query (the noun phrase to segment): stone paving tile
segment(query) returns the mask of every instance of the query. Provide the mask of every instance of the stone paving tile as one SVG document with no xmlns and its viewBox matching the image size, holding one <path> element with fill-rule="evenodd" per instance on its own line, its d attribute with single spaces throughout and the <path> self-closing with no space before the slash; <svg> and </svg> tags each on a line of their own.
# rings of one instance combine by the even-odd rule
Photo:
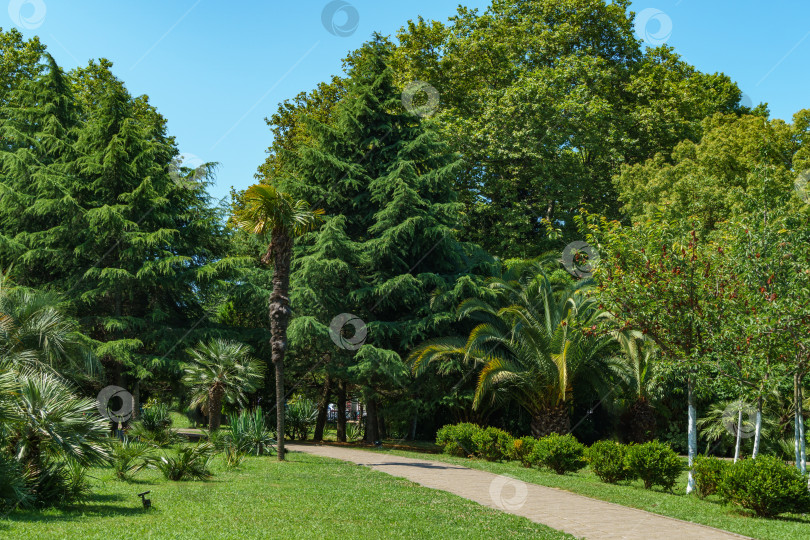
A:
<svg viewBox="0 0 810 540">
<path fill-rule="evenodd" d="M 514 514 L 582 538 L 595 539 L 630 539 L 669 538 L 709 540 L 741 539 L 745 537 L 717 529 L 594 499 L 562 490 L 528 483 L 504 476 L 447 463 L 381 454 L 367 451 L 329 446 L 289 444 L 288 449 L 351 462 L 406 479 L 430 488 L 446 491 L 490 507 Z"/>
</svg>

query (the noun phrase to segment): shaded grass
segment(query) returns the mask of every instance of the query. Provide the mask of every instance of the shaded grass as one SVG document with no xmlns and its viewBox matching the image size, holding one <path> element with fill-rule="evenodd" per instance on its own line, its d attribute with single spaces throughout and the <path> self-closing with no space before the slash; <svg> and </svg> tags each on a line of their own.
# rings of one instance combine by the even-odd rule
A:
<svg viewBox="0 0 810 540">
<path fill-rule="evenodd" d="M 774 519 L 759 518 L 737 507 L 724 504 L 717 496 L 711 496 L 702 500 L 695 495 L 685 495 L 687 472 L 682 473 L 672 493 L 662 491 L 658 488 L 651 490 L 645 490 L 640 480 L 616 485 L 603 483 L 587 468 L 574 474 L 558 475 L 546 469 L 528 469 L 516 462 L 487 462 L 482 460 L 453 457 L 443 454 L 436 455 L 395 449 L 370 449 L 366 450 L 402 456 L 462 465 L 472 468 L 509 476 L 527 482 L 562 489 L 594 498 L 683 520 L 710 526 L 755 538 L 770 539 L 810 539 L 810 516 L 786 514 Z"/>
<path fill-rule="evenodd" d="M 305 538 L 531 538 L 560 539 L 573 537 L 522 518 L 497 511 L 447 493 L 428 489 L 406 480 L 344 462 L 291 452 L 285 464 L 270 457 L 248 458 L 240 469 L 226 471 L 218 457 L 213 468 L 216 476 L 207 482 L 168 482 L 155 470 L 140 472 L 137 485 L 114 480 L 111 469 L 92 469 L 94 497 L 85 505 L 42 511 L 16 511 L 5 520 L 0 519 L 0 536 L 23 539 L 80 538 L 86 539 L 139 538 L 183 539 Z M 151 489 L 152 510 L 144 511 L 137 493 Z"/>
</svg>

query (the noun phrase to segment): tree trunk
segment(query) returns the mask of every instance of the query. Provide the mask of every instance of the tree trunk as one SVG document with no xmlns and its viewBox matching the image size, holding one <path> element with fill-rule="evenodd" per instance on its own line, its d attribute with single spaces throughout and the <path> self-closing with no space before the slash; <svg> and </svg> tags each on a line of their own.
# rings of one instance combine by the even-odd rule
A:
<svg viewBox="0 0 810 540">
<path fill-rule="evenodd" d="M 565 434 L 570 432 L 570 420 L 565 403 L 556 407 L 550 408 L 533 415 L 530 426 L 533 436 L 538 437 L 543 437 L 553 433 Z"/>
<path fill-rule="evenodd" d="M 221 415 L 223 391 L 220 387 L 216 386 L 209 389 L 209 431 L 214 432 L 218 430 L 221 424 Z"/>
<path fill-rule="evenodd" d="M 338 380 L 337 399 L 337 410 L 336 429 L 337 431 L 336 438 L 338 442 L 346 442 L 346 403 L 347 399 L 346 390 L 346 383 L 342 380 Z"/>
<path fill-rule="evenodd" d="M 367 405 L 366 428 L 366 442 L 374 444 L 373 443 L 379 439 L 378 427 L 377 405 L 374 399 L 368 401 Z"/>
<path fill-rule="evenodd" d="M 331 392 L 331 379 L 327 376 L 324 383 L 320 402 L 318 406 L 318 415 L 317 415 L 313 438 L 314 441 L 322 441 L 324 429 L 326 422 L 329 403 Z"/>
<path fill-rule="evenodd" d="M 275 367 L 277 432 L 277 449 L 279 462 L 284 460 L 285 414 L 284 404 L 285 400 L 283 369 L 283 364 L 287 346 L 287 329 L 291 313 L 289 302 L 289 276 L 293 242 L 291 237 L 282 230 L 273 230 L 271 243 L 268 247 L 268 253 L 265 258 L 272 254 L 274 265 L 272 288 L 268 303 L 271 334 L 272 361 Z"/>
<path fill-rule="evenodd" d="M 415 411 L 412 421 L 412 423 L 410 433 L 410 440 L 415 441 L 416 439 L 417 425 L 418 415 Z"/>
<path fill-rule="evenodd" d="M 759 396 L 757 403 L 755 431 L 755 435 L 754 440 L 752 456 L 755 459 L 758 455 L 761 435 L 762 417 L 762 411 L 763 401 L 762 396 Z"/>
<path fill-rule="evenodd" d="M 693 385 L 693 376 L 689 375 L 687 384 L 688 388 L 688 465 L 689 471 L 686 491 L 687 495 L 695 489 L 695 482 L 692 468 L 697 451 L 697 437 L 696 414 L 696 409 L 694 404 Z"/>
<path fill-rule="evenodd" d="M 800 425 L 801 412 L 802 406 L 799 399 L 799 383 L 800 377 L 798 372 L 794 374 L 794 451 L 795 465 L 797 469 L 801 470 L 801 448 Z"/>
<path fill-rule="evenodd" d="M 735 452 L 734 457 L 734 463 L 738 462 L 741 441 L 742 423 L 742 400 L 740 403 L 740 408 L 738 412 L 738 422 L 736 430 Z"/>
<path fill-rule="evenodd" d="M 137 420 L 140 416 L 140 380 L 135 380 L 132 393 L 133 399 L 133 406 L 132 419 Z"/>
<path fill-rule="evenodd" d="M 623 429 L 624 435 L 628 442 L 635 443 L 644 443 L 655 439 L 656 424 L 656 420 L 654 411 L 648 400 L 643 397 L 639 397 L 629 408 L 622 418 Z"/>
<path fill-rule="evenodd" d="M 802 380 L 799 376 L 799 453 L 799 469 L 803 474 L 807 474 L 807 454 L 805 450 L 806 446 L 804 438 L 804 392 L 802 389 Z"/>
</svg>

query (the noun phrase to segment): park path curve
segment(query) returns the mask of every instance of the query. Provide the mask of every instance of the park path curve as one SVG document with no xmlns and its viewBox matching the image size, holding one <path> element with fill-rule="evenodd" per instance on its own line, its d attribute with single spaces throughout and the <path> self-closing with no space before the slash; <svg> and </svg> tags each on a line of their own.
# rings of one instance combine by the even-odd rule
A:
<svg viewBox="0 0 810 540">
<path fill-rule="evenodd" d="M 450 463 L 410 458 L 354 449 L 323 445 L 288 444 L 289 450 L 356 463 L 395 476 L 404 478 L 429 488 L 446 491 L 486 506 L 521 516 L 580 538 L 597 539 L 628 539 L 673 538 L 709 540 L 725 540 L 747 538 L 729 532 L 595 499 L 558 489 L 527 483 L 507 477 Z"/>
</svg>

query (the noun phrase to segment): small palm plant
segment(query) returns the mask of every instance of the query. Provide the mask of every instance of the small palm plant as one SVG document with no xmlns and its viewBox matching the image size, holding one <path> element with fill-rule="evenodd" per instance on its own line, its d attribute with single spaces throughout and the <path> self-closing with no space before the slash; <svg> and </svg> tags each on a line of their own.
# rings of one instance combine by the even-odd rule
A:
<svg viewBox="0 0 810 540">
<path fill-rule="evenodd" d="M 243 344 L 224 340 L 215 339 L 205 343 L 201 343 L 194 349 L 188 350 L 192 360 L 184 366 L 183 383 L 191 389 L 192 397 L 191 406 L 206 405 L 209 417 L 209 430 L 213 432 L 220 428 L 222 405 L 226 402 L 244 407 L 247 394 L 254 392 L 261 386 L 263 379 L 264 364 L 250 356 L 248 347 Z"/>
<path fill-rule="evenodd" d="M 150 466 L 154 460 L 152 453 L 153 449 L 150 445 L 125 438 L 123 441 L 112 444 L 111 460 L 114 473 L 119 480 L 130 481 L 139 471 Z"/>
<path fill-rule="evenodd" d="M 211 477 L 210 464 L 216 452 L 215 446 L 209 442 L 203 442 L 179 448 L 174 455 L 163 456 L 154 463 L 163 474 L 166 479 L 174 481 L 191 480 L 203 480 Z"/>
</svg>

